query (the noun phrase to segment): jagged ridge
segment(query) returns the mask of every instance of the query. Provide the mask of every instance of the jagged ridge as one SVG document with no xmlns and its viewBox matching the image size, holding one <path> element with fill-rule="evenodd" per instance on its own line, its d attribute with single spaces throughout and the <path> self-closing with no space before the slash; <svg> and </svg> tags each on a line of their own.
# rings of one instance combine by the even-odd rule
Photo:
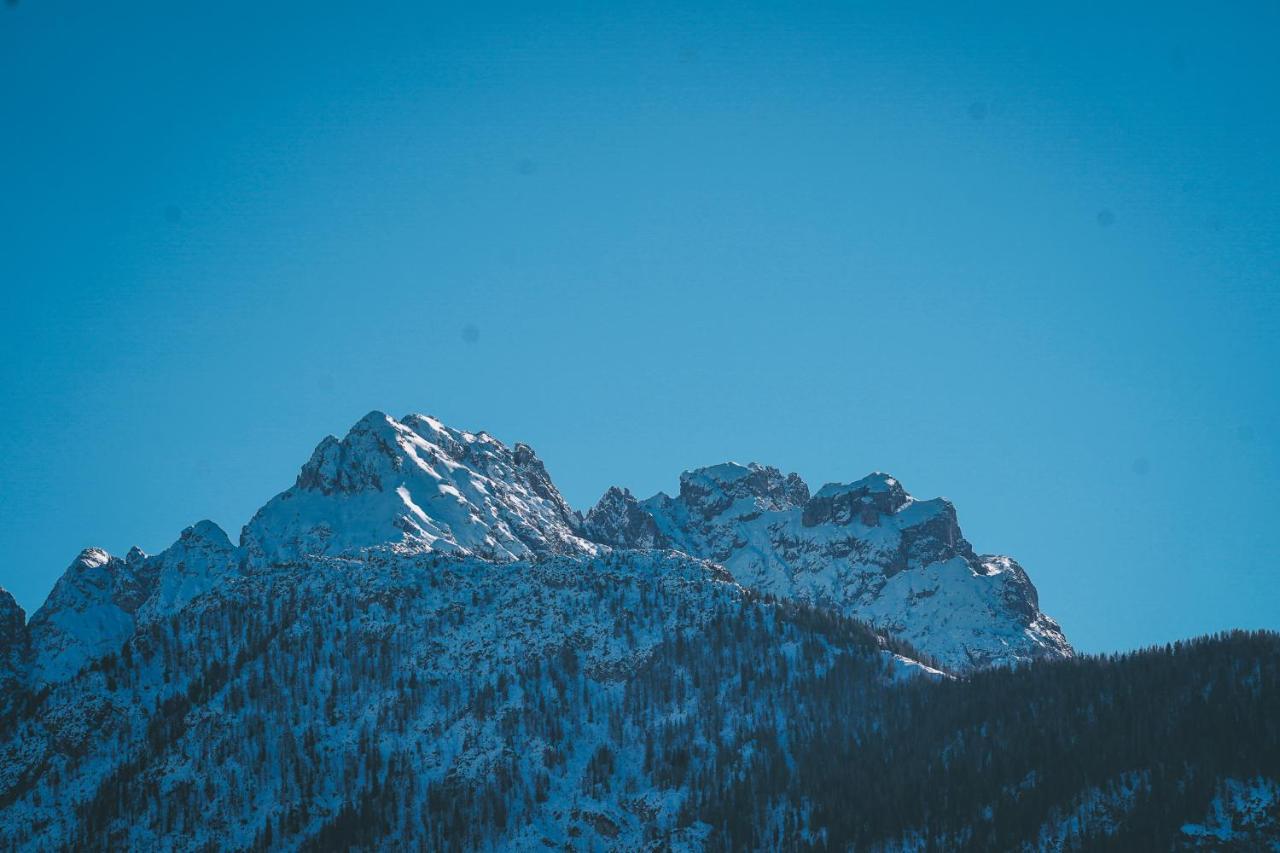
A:
<svg viewBox="0 0 1280 853">
<path fill-rule="evenodd" d="M 682 473 L 676 498 L 661 493 L 641 502 L 625 491 L 612 488 L 587 515 L 587 531 L 601 541 L 622 548 L 672 547 L 722 564 L 744 585 L 780 596 L 797 598 L 834 608 L 901 637 L 955 670 L 1068 656 L 1073 652 L 1056 622 L 1040 611 L 1037 592 L 1023 568 L 1011 557 L 977 554 L 961 533 L 953 504 L 944 499 L 915 500 L 894 477 L 879 472 L 848 484 L 830 483 L 811 496 L 801 477 L 767 466 L 727 463 Z"/>
<path fill-rule="evenodd" d="M 237 546 L 211 521 L 196 523 L 162 554 L 151 558 L 135 549 L 123 560 L 89 548 L 74 561 L 26 628 L 14 628 L 3 673 L 39 684 L 60 681 L 119 646 L 139 624 L 176 612 L 193 598 L 247 569 L 321 556 L 356 556 L 366 549 L 386 546 L 401 554 L 432 552 L 502 561 L 561 555 L 591 556 L 603 548 L 677 550 L 724 565 L 740 583 L 766 593 L 833 607 L 897 636 L 954 670 L 1071 654 L 1057 623 L 1040 612 L 1036 590 L 1021 567 L 1012 558 L 977 554 L 963 537 L 949 501 L 916 501 L 889 475 L 875 474 L 850 484 L 829 484 L 812 495 L 801 477 L 768 466 L 727 463 L 684 473 L 675 499 L 661 493 L 641 502 L 625 489 L 611 488 L 583 519 L 567 505 L 533 450 L 522 443 L 510 448 L 487 434 L 453 430 L 432 417 L 412 414 L 400 420 L 372 411 L 342 437 L 322 440 L 291 487 L 267 502 L 244 528 Z"/>
</svg>

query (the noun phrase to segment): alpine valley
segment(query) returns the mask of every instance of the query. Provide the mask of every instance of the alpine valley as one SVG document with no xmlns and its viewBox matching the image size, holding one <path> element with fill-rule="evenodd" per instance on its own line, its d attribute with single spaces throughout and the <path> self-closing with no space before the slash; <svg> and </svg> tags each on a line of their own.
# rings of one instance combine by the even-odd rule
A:
<svg viewBox="0 0 1280 853">
<path fill-rule="evenodd" d="M 680 474 L 678 493 L 641 499 L 613 487 L 584 515 L 567 505 L 534 451 L 413 414 L 398 420 L 376 411 L 318 446 L 292 486 L 265 503 L 234 541 L 212 521 L 196 522 L 159 555 L 82 550 L 31 619 L 0 589 L 0 848 L 18 850 L 1280 850 L 1280 635 L 1239 631 L 1121 655 L 1080 657 L 1041 606 L 1028 574 L 1013 557 L 977 552 L 964 537 L 950 501 L 917 499 L 883 472 L 813 490 L 799 477 L 762 465 L 721 464 Z"/>
</svg>

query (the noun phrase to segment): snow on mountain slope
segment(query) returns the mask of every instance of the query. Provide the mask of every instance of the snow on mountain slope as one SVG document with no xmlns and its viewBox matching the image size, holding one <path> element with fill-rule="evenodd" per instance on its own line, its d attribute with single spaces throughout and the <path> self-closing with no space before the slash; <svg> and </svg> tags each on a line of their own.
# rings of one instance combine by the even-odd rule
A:
<svg viewBox="0 0 1280 853">
<path fill-rule="evenodd" d="M 759 737 L 782 738 L 787 718 L 776 710 L 788 684 L 814 681 L 839 664 L 844 682 L 869 688 L 914 674 L 941 677 L 880 647 L 877 637 L 858 625 L 753 598 L 716 565 L 676 554 L 621 552 L 601 557 L 551 557 L 532 562 L 495 562 L 382 548 L 365 551 L 360 560 L 315 558 L 229 577 L 168 619 L 141 625 L 121 650 L 45 693 L 37 711 L 0 736 L 0 845 L 22 848 L 241 849 L 255 845 L 338 849 L 347 831 L 377 831 L 380 848 L 529 849 L 543 845 L 623 849 L 696 847 L 697 832 L 682 815 L 697 768 L 733 767 Z M 711 740 L 683 740 L 686 722 L 711 725 Z"/>
<path fill-rule="evenodd" d="M 184 530 L 176 543 L 154 558 L 147 558 L 135 549 L 129 556 L 134 559 L 145 559 L 148 569 L 148 575 L 154 578 L 155 587 L 150 596 L 139 609 L 139 620 L 144 621 L 177 613 L 191 600 L 213 588 L 238 569 L 238 552 L 222 529 L 212 521 L 204 520 Z"/>
<path fill-rule="evenodd" d="M 533 451 L 522 443 L 509 448 L 486 434 L 454 430 L 429 417 L 412 414 L 399 421 L 374 411 L 354 425 L 343 439 L 325 438 L 302 469 L 294 486 L 267 502 L 244 528 L 238 548 L 217 525 L 205 520 L 190 528 L 166 551 L 150 558 L 135 548 L 124 560 L 90 548 L 75 561 L 28 624 L 30 682 L 35 685 L 59 681 L 119 647 L 136 623 L 175 613 L 189 601 L 251 565 L 262 566 L 320 555 L 356 555 L 366 548 L 390 545 L 400 553 L 438 552 L 504 561 L 556 554 L 594 555 L 603 547 L 681 550 L 725 565 L 738 581 L 759 591 L 830 605 L 897 635 L 950 667 L 960 669 L 1071 653 L 1057 625 L 1039 611 L 1035 590 L 1021 567 L 1009 557 L 977 556 L 961 535 L 948 501 L 914 501 L 893 478 L 878 474 L 848 485 L 828 485 L 812 497 L 802 479 L 765 466 L 728 463 L 685 473 L 676 499 L 661 494 L 641 503 L 625 490 L 611 489 L 583 520 L 566 504 Z"/>
<path fill-rule="evenodd" d="M 1193 849 L 1224 849 L 1280 851 L 1280 784 L 1277 780 L 1258 777 L 1250 780 L 1228 779 L 1222 781 L 1203 821 L 1185 824 L 1181 830 L 1187 841 L 1187 846 Z"/>
<path fill-rule="evenodd" d="M 90 548 L 81 552 L 56 583 L 46 601 L 33 615 L 28 625 L 33 662 L 32 681 L 36 686 L 69 678 L 88 662 L 117 650 L 133 632 L 136 612 L 149 595 L 154 579 L 142 561 L 125 562 L 98 548 Z"/>
<path fill-rule="evenodd" d="M 369 414 L 342 439 L 324 439 L 291 488 L 269 501 L 245 527 L 238 547 L 212 521 L 195 523 L 161 554 L 82 552 L 31 620 L 0 590 L 0 849 L 599 849 L 603 850 L 792 849 L 834 847 L 985 838 L 989 849 L 1020 849 L 992 828 L 1001 809 L 1020 809 L 1007 834 L 1028 850 L 1141 829 L 1143 789 L 1167 803 L 1172 789 L 1187 794 L 1161 818 L 1191 845 L 1274 837 L 1275 787 L 1264 720 L 1277 695 L 1272 638 L 1223 637 L 1189 650 L 972 672 L 960 680 L 917 662 L 913 644 L 957 670 L 1071 655 L 1057 624 L 1040 612 L 1034 586 L 1012 558 L 977 554 L 964 539 L 949 501 L 918 501 L 884 473 L 811 492 L 796 474 L 730 463 L 685 473 L 678 495 L 641 500 L 615 487 L 582 519 L 567 506 L 530 448 L 450 429 L 428 417 Z M 1218 754 L 1183 746 L 1210 710 L 1222 743 L 1249 742 Z M 1182 716 L 1140 743 L 1128 724 L 1172 709 Z M 1087 778 L 1066 757 L 1084 741 L 1095 744 Z M 994 741 L 1021 762 L 988 763 Z M 921 789 L 920 778 L 961 780 L 949 789 Z M 1190 658 L 1196 668 L 1180 681 L 1175 668 Z M 1213 802 L 1200 788 L 1226 779 Z"/>
<path fill-rule="evenodd" d="M 186 530 L 170 548 L 152 558 L 135 549 L 123 560 L 98 549 L 87 549 L 71 565 L 27 627 L 31 644 L 30 683 L 38 685 L 67 679 L 84 666 L 119 648 L 137 623 L 172 614 L 194 598 L 244 569 L 246 564 L 267 565 L 315 555 L 354 554 L 371 547 L 391 545 L 403 553 L 430 551 L 505 560 L 555 554 L 594 555 L 600 547 L 579 535 L 580 521 L 553 485 L 541 461 L 526 444 L 508 448 L 491 436 L 453 430 L 430 417 L 412 414 L 400 422 L 374 411 L 353 426 L 344 439 L 326 438 L 303 467 L 294 486 L 266 503 L 244 529 L 238 548 L 215 523 L 203 521 Z"/>
<path fill-rule="evenodd" d="M 726 463 L 683 473 L 675 499 L 662 493 L 640 502 L 625 492 L 612 489 L 588 515 L 587 531 L 616 547 L 671 547 L 723 564 L 740 583 L 767 593 L 798 598 L 836 608 L 901 637 L 949 667 L 960 669 L 1071 655 L 1071 649 L 1056 622 L 1039 611 L 1037 592 L 1023 569 L 1009 557 L 976 554 L 961 533 L 952 504 L 944 499 L 917 501 L 894 478 L 878 472 L 851 484 L 828 484 L 812 496 L 801 478 L 767 466 Z"/>
<path fill-rule="evenodd" d="M 542 554 L 593 554 L 598 548 L 579 535 L 577 516 L 564 501 L 531 448 L 520 443 L 510 448 L 483 432 L 475 434 L 451 429 L 429 416 L 411 415 L 400 421 L 374 411 L 353 426 L 342 440 L 331 436 L 322 441 L 300 473 L 294 486 L 264 505 L 244 529 L 240 542 L 255 563 L 285 562 L 306 555 L 338 555 L 389 543 L 406 552 L 432 551 L 509 561 Z"/>
<path fill-rule="evenodd" d="M 136 547 L 122 560 L 97 547 L 84 550 L 69 567 L 25 628 L 30 638 L 29 681 L 35 687 L 67 680 L 83 667 L 119 649 L 138 624 L 174 614 L 192 599 L 218 584 L 225 576 L 236 571 L 240 557 L 226 535 L 214 522 L 202 521 L 183 531 L 176 543 L 162 553 L 149 557 Z"/>
</svg>

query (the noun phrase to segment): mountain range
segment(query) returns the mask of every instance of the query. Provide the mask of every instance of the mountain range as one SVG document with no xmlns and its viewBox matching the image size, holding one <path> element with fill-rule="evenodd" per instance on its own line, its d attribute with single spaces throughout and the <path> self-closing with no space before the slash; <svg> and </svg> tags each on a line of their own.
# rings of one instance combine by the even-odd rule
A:
<svg viewBox="0 0 1280 853">
<path fill-rule="evenodd" d="M 234 541 L 212 521 L 196 522 L 159 555 L 82 550 L 31 619 L 0 589 L 0 842 L 15 849 L 1071 849 L 1154 841 L 1156 848 L 1280 844 L 1280 641 L 1271 633 L 1231 634 L 1109 659 L 1076 655 L 1018 561 L 971 547 L 947 499 L 918 500 L 884 472 L 818 488 L 768 465 L 724 463 L 680 474 L 678 493 L 641 499 L 612 487 L 585 514 L 570 508 L 532 448 L 449 427 L 432 417 L 371 412 L 342 436 L 323 439 L 290 487 L 266 502 Z"/>
</svg>

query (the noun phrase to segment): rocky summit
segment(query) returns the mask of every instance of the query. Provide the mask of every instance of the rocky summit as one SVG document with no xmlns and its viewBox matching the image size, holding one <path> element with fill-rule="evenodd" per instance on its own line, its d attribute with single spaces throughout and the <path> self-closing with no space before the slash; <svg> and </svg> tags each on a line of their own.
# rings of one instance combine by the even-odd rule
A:
<svg viewBox="0 0 1280 853">
<path fill-rule="evenodd" d="M 329 436 L 321 442 L 291 488 L 272 499 L 247 523 L 240 542 L 250 560 L 262 563 L 319 555 L 350 554 L 371 546 L 392 545 L 404 553 L 433 551 L 501 561 L 553 554 L 594 554 L 598 548 L 580 535 L 578 518 L 561 496 L 532 448 L 518 442 L 512 449 L 483 432 L 473 433 L 451 429 L 432 417 L 412 414 L 399 421 L 374 411 L 356 423 L 342 440 Z"/>
<path fill-rule="evenodd" d="M 977 554 L 961 533 L 954 506 L 946 499 L 915 500 L 894 477 L 878 472 L 848 484 L 831 483 L 812 495 L 800 476 L 757 464 L 727 463 L 682 473 L 677 497 L 660 494 L 639 502 L 626 491 L 611 489 L 587 515 L 587 533 L 599 541 L 619 548 L 674 548 L 724 565 L 740 584 L 772 595 L 799 599 L 843 612 L 904 639 L 949 668 L 962 669 L 1070 656 L 1072 651 L 1057 623 L 1040 611 L 1037 591 L 1023 568 L 1012 557 Z"/>
</svg>

